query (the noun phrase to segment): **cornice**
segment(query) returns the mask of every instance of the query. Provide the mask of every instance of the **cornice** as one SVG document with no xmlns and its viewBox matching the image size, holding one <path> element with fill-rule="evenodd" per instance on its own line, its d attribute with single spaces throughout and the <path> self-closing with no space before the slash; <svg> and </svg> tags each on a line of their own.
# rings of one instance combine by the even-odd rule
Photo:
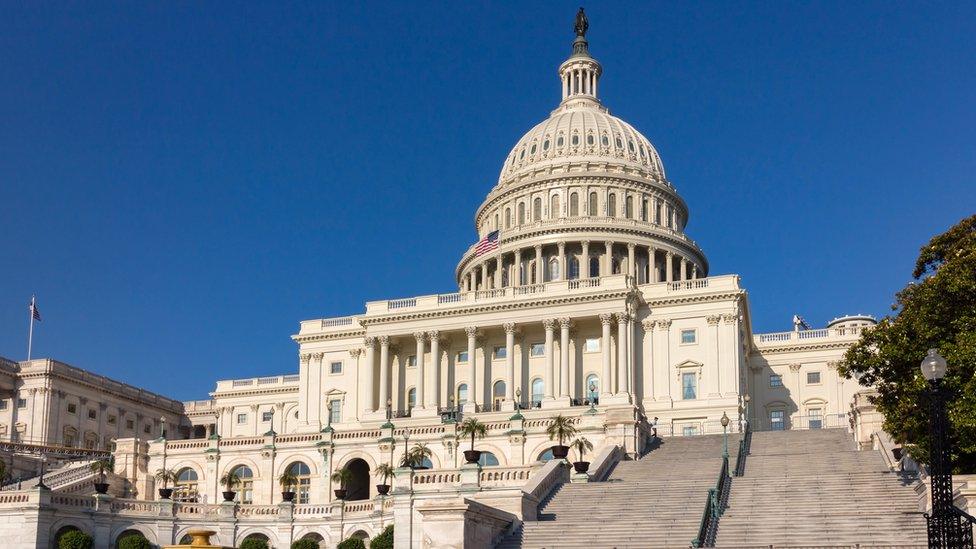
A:
<svg viewBox="0 0 976 549">
<path fill-rule="evenodd" d="M 115 398 L 138 404 L 139 406 L 161 410 L 172 413 L 183 413 L 183 404 L 178 401 L 170 401 L 179 405 L 170 407 L 160 405 L 149 401 L 136 399 L 129 395 L 112 390 L 105 386 L 97 385 L 88 382 L 51 369 L 46 371 L 22 373 L 18 377 L 23 380 L 32 379 L 39 379 L 58 380 L 67 382 L 90 389 L 97 393 L 104 393 L 110 395 Z M 149 393 L 160 398 L 167 398 L 153 393 Z"/>
<path fill-rule="evenodd" d="M 753 349 L 757 352 L 761 354 L 768 352 L 780 353 L 787 352 L 796 352 L 818 350 L 831 350 L 844 349 L 854 344 L 857 340 L 845 341 L 825 341 L 810 343 L 791 342 L 787 345 L 773 346 L 759 346 L 753 341 Z"/>
<path fill-rule="evenodd" d="M 663 298 L 645 298 L 647 305 L 653 309 L 660 306 L 687 304 L 726 300 L 735 300 L 742 297 L 747 293 L 743 290 L 734 290 L 736 291 L 709 293 L 688 295 Z"/>
<path fill-rule="evenodd" d="M 224 398 L 258 396 L 264 396 L 299 392 L 300 387 L 296 384 L 291 386 L 274 387 L 270 387 L 262 389 L 245 390 L 215 391 L 208 394 L 213 398 Z"/>
<path fill-rule="evenodd" d="M 358 329 L 356 330 L 340 332 L 317 333 L 305 335 L 299 334 L 292 335 L 291 338 L 298 343 L 302 343 L 319 342 L 324 341 L 363 337 L 367 334 L 364 329 Z"/>
</svg>

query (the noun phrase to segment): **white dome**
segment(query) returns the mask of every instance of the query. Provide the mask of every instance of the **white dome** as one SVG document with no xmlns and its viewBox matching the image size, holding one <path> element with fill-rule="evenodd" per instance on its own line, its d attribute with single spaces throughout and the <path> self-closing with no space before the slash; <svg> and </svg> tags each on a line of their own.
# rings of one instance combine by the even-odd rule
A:
<svg viewBox="0 0 976 549">
<path fill-rule="evenodd" d="M 664 169 L 659 155 L 648 139 L 626 122 L 612 115 L 594 99 L 576 99 L 565 103 L 555 110 L 550 117 L 532 128 L 518 141 L 507 157 L 499 177 L 499 185 L 509 180 L 516 179 L 524 173 L 535 172 L 541 168 L 580 161 L 599 162 L 622 165 L 644 173 L 648 177 L 660 181 L 665 181 Z"/>
</svg>

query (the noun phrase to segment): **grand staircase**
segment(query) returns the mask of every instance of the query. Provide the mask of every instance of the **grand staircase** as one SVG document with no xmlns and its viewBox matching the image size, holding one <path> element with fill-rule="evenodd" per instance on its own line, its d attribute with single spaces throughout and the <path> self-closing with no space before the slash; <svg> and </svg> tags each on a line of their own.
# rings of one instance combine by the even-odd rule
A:
<svg viewBox="0 0 976 549">
<path fill-rule="evenodd" d="M 889 471 L 877 451 L 856 451 L 849 434 L 843 429 L 757 432 L 752 434 L 751 451 L 745 461 L 744 476 L 732 479 L 727 509 L 718 524 L 716 547 L 854 547 L 857 543 L 860 548 L 926 547 L 926 521 L 918 509 L 917 498 L 912 487 L 914 480 Z"/>
<path fill-rule="evenodd" d="M 538 521 L 526 521 L 520 528 L 496 546 L 501 549 L 526 548 L 538 549 L 587 548 L 686 548 L 697 535 L 708 489 L 714 486 L 722 464 L 722 436 L 667 437 L 640 460 L 619 462 L 606 481 L 581 484 L 565 484 L 540 506 Z M 729 436 L 729 443 L 733 453 L 738 443 L 737 435 Z"/>
</svg>

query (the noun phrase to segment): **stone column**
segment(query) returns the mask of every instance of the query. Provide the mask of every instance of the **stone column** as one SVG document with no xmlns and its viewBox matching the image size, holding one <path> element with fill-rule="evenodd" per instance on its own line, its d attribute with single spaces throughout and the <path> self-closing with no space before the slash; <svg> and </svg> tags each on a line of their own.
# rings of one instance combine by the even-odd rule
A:
<svg viewBox="0 0 976 549">
<path fill-rule="evenodd" d="M 503 409 L 508 410 L 514 410 L 514 396 L 515 374 L 514 351 L 514 344 L 516 328 L 516 323 L 505 323 L 503 326 L 506 336 L 506 389 Z"/>
<path fill-rule="evenodd" d="M 587 279 L 591 277 L 590 271 L 589 250 L 589 241 L 585 240 L 581 242 L 582 247 L 581 264 L 580 263 L 581 278 Z"/>
<path fill-rule="evenodd" d="M 707 370 L 707 383 L 703 383 L 707 388 L 707 396 L 713 398 L 721 396 L 719 386 L 720 367 L 719 330 L 718 326 L 720 319 L 720 315 L 711 315 L 706 317 L 709 335 L 709 347 L 708 354 L 709 362 Z M 701 399 L 705 392 L 705 387 L 701 387 L 699 396 Z"/>
<path fill-rule="evenodd" d="M 481 263 L 481 289 L 486 290 L 490 288 L 488 274 L 488 264 L 486 260 Z"/>
<path fill-rule="evenodd" d="M 474 269 L 471 269 L 468 273 L 467 280 L 468 278 L 468 291 L 473 291 L 476 289 L 475 274 Z"/>
<path fill-rule="evenodd" d="M 618 354 L 617 383 L 617 394 L 625 394 L 629 393 L 628 377 L 627 372 L 627 328 L 629 320 L 629 314 L 625 312 L 616 314 L 618 325 L 618 334 L 617 338 Z"/>
<path fill-rule="evenodd" d="M 535 283 L 539 284 L 543 282 L 543 271 L 542 246 L 538 244 L 535 248 Z"/>
<path fill-rule="evenodd" d="M 365 368 L 363 378 L 363 383 L 366 389 L 365 407 L 364 409 L 366 413 L 371 413 L 376 411 L 375 391 L 373 379 L 375 367 L 375 349 L 376 337 L 366 337 L 364 341 L 366 357 L 365 358 Z"/>
<path fill-rule="evenodd" d="M 653 246 L 648 246 L 648 282 L 654 283 L 658 282 L 658 279 L 656 267 L 656 248 Z"/>
<path fill-rule="evenodd" d="M 628 272 L 629 276 L 636 278 L 637 272 L 635 258 L 635 243 L 627 243 L 628 253 Z"/>
<path fill-rule="evenodd" d="M 697 279 L 698 277 L 697 268 L 697 264 L 693 263 L 691 267 L 691 279 Z"/>
<path fill-rule="evenodd" d="M 560 280 L 568 280 L 569 278 L 567 269 L 567 264 L 565 252 L 565 242 L 561 241 L 557 243 L 559 260 L 559 266 Z"/>
<path fill-rule="evenodd" d="M 502 275 L 503 263 L 503 258 L 500 252 L 495 258 L 495 262 L 496 268 L 494 278 L 494 288 L 501 288 L 503 279 Z"/>
<path fill-rule="evenodd" d="M 612 394 L 611 379 L 611 347 L 610 343 L 611 335 L 611 324 L 613 320 L 613 315 L 609 313 L 599 314 L 599 318 L 602 326 L 601 348 L 602 356 L 602 375 L 600 381 L 600 398 L 601 402 Z"/>
<path fill-rule="evenodd" d="M 414 335 L 416 342 L 416 370 L 417 374 L 416 381 L 415 405 L 413 409 L 422 410 L 426 408 L 426 398 L 425 387 L 426 383 L 425 366 L 425 347 L 426 333 L 422 332 L 415 332 Z"/>
<path fill-rule="evenodd" d="M 436 410 L 441 406 L 440 383 L 440 340 L 439 331 L 434 330 L 427 333 L 430 340 L 432 376 L 431 384 L 431 390 L 428 394 L 428 401 L 425 406 L 433 406 Z"/>
<path fill-rule="evenodd" d="M 679 280 L 687 280 L 687 262 L 684 257 L 680 257 L 680 262 L 679 266 L 680 272 Z"/>
<path fill-rule="evenodd" d="M 556 319 L 543 319 L 543 325 L 545 329 L 546 374 L 545 385 L 545 396 L 546 400 L 552 400 L 555 395 L 554 388 L 556 384 L 555 372 L 554 341 L 554 332 L 556 324 Z"/>
<path fill-rule="evenodd" d="M 380 354 L 379 397 L 379 405 L 384 411 L 388 400 L 390 399 L 388 390 L 389 390 L 390 365 L 389 356 L 389 336 L 383 335 L 378 337 L 380 344 Z"/>
<path fill-rule="evenodd" d="M 665 269 L 666 267 L 665 280 L 667 282 L 673 282 L 673 255 L 674 255 L 671 251 L 667 251 L 666 254 Z"/>
<path fill-rule="evenodd" d="M 463 413 L 473 413 L 477 411 L 478 399 L 477 368 L 476 348 L 477 328 L 472 326 L 465 328 L 467 339 L 468 365 L 468 400 L 463 407 Z"/>
<path fill-rule="evenodd" d="M 606 276 L 612 274 L 612 253 L 613 241 L 605 241 L 605 252 L 602 263 L 601 270 L 601 276 Z"/>
<path fill-rule="evenodd" d="M 561 400 L 569 397 L 570 360 L 569 339 L 569 335 L 571 324 L 571 318 L 559 318 L 560 330 L 560 390 L 559 394 Z"/>
<path fill-rule="evenodd" d="M 515 250 L 514 271 L 513 275 L 515 280 L 514 282 L 510 281 L 510 285 L 515 286 L 521 286 L 521 276 L 522 266 L 521 249 Z"/>
</svg>

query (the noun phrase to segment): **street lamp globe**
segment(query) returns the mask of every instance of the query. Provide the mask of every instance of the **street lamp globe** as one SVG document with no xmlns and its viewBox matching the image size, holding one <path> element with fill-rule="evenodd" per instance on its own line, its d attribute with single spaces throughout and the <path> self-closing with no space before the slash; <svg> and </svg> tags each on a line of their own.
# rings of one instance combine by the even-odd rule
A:
<svg viewBox="0 0 976 549">
<path fill-rule="evenodd" d="M 750 395 L 746 394 L 744 397 L 744 401 L 747 403 L 750 402 L 751 398 Z"/>
<path fill-rule="evenodd" d="M 723 415 L 720 421 L 723 428 L 727 428 L 730 422 L 730 418 L 728 417 L 726 412 L 723 412 Z"/>
<path fill-rule="evenodd" d="M 945 359 L 939 355 L 937 349 L 928 349 L 928 353 L 921 363 L 920 367 L 923 375 L 927 381 L 941 380 L 945 376 L 947 369 L 947 364 Z"/>
</svg>

